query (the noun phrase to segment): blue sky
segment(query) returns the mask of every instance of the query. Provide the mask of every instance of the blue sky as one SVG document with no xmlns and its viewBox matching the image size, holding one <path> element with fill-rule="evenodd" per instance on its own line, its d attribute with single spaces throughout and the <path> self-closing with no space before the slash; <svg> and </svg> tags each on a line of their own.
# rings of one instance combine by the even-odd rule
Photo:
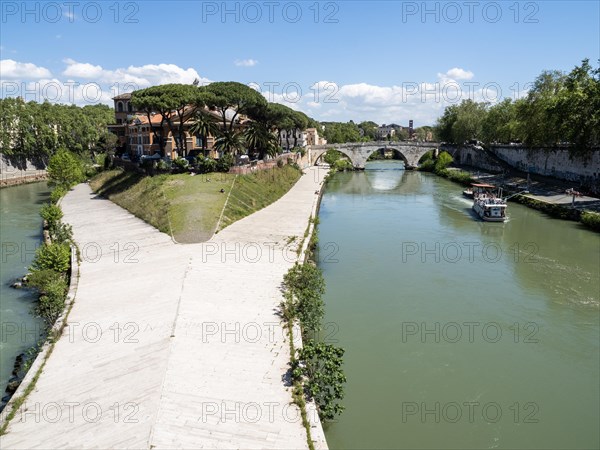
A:
<svg viewBox="0 0 600 450">
<path fill-rule="evenodd" d="M 196 77 L 206 82 L 228 79 L 253 84 L 271 100 L 285 103 L 320 120 L 374 120 L 379 123 L 405 123 L 412 118 L 416 125 L 433 123 L 446 105 L 467 97 L 493 102 L 500 97 L 523 95 L 527 86 L 544 69 L 570 70 L 586 57 L 596 65 L 600 55 L 600 1 L 480 2 L 412 2 L 376 1 L 300 2 L 270 1 L 244 2 L 156 1 L 130 2 L 2 2 L 1 32 L 2 96 L 21 95 L 30 100 L 70 101 L 80 104 L 109 101 L 114 92 L 168 82 L 190 82 Z"/>
</svg>

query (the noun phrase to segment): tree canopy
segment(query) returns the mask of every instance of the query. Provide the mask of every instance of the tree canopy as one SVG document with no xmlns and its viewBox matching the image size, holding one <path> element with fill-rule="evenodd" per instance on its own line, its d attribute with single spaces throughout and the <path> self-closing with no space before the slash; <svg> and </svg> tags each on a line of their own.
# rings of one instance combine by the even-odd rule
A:
<svg viewBox="0 0 600 450">
<path fill-rule="evenodd" d="M 198 106 L 206 98 L 201 96 L 202 90 L 194 85 L 174 84 L 167 84 L 163 85 L 155 86 L 133 92 L 131 101 L 138 110 L 146 113 L 150 124 L 152 111 L 160 113 L 162 117 L 160 127 L 166 122 L 172 135 L 176 138 L 176 145 L 185 154 L 187 150 L 186 138 L 184 131 L 185 116 L 193 113 Z M 159 143 L 160 153 L 164 154 L 164 144 L 162 139 L 158 139 L 158 130 L 152 128 Z M 175 129 L 174 118 L 178 118 L 178 125 Z"/>
<path fill-rule="evenodd" d="M 112 134 L 107 130 L 107 125 L 114 122 L 114 114 L 112 109 L 105 105 L 89 105 L 82 108 L 74 105 L 53 104 L 48 102 L 38 103 L 34 101 L 26 102 L 20 98 L 5 98 L 0 100 L 0 151 L 7 156 L 17 156 L 21 157 L 46 159 L 53 155 L 59 148 L 67 148 L 75 153 L 96 152 L 102 152 L 110 149 L 115 142 Z"/>
<path fill-rule="evenodd" d="M 253 118 L 253 116 L 258 116 L 267 105 L 267 100 L 257 91 L 244 84 L 230 81 L 231 82 L 214 82 L 205 87 L 201 88 L 208 107 L 219 112 L 222 118 L 223 128 L 225 130 L 233 131 L 234 125 L 239 115 L 243 114 Z"/>
<path fill-rule="evenodd" d="M 571 154 L 586 156 L 600 145 L 600 66 L 594 69 L 586 58 L 568 74 L 555 71 L 544 71 L 536 79 L 526 97 L 515 101 L 506 99 L 492 106 L 467 100 L 458 105 L 452 105 L 446 108 L 436 125 L 438 136 L 443 141 L 461 144 L 471 139 L 480 140 L 487 144 L 499 143 L 522 142 L 529 147 L 554 147 L 558 145 L 568 145 Z"/>
</svg>

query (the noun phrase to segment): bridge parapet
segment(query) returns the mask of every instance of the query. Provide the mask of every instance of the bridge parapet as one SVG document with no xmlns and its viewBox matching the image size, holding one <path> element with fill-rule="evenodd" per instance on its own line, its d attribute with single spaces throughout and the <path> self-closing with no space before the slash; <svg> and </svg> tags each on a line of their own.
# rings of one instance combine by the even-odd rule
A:
<svg viewBox="0 0 600 450">
<path fill-rule="evenodd" d="M 430 150 L 439 148 L 440 143 L 433 142 L 400 141 L 398 142 L 375 141 L 371 142 L 366 142 L 331 144 L 307 147 L 310 164 L 316 164 L 317 160 L 327 151 L 333 149 L 339 151 L 348 157 L 356 169 L 364 169 L 366 163 L 370 155 L 379 150 L 394 150 L 398 152 L 404 161 L 406 167 L 411 169 L 418 167 L 418 163 L 422 156 Z"/>
</svg>

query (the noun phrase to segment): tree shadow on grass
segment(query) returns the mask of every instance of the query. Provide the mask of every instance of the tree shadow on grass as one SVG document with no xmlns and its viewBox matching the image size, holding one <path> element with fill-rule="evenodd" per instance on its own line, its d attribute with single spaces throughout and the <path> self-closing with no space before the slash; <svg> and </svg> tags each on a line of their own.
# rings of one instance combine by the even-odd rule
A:
<svg viewBox="0 0 600 450">
<path fill-rule="evenodd" d="M 96 192 L 99 196 L 108 198 L 109 196 L 118 194 L 123 192 L 129 189 L 139 182 L 144 176 L 134 173 L 128 172 L 123 172 L 118 175 L 112 178 L 101 186 Z"/>
</svg>

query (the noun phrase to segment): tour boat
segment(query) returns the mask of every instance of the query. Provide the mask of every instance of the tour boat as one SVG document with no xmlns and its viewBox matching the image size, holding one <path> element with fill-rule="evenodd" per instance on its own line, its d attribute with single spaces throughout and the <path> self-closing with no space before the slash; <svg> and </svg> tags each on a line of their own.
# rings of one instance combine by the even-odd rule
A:
<svg viewBox="0 0 600 450">
<path fill-rule="evenodd" d="M 463 195 L 468 198 L 474 198 L 474 195 L 488 192 L 489 189 L 494 189 L 495 187 L 493 185 L 485 184 L 472 183 L 470 187 L 464 190 L 463 191 Z"/>
<path fill-rule="evenodd" d="M 506 210 L 507 206 L 506 201 L 502 199 L 499 191 L 497 196 L 490 190 L 495 187 L 491 185 L 481 184 L 473 184 L 473 190 L 472 188 L 474 202 L 472 208 L 482 220 L 490 222 L 503 222 L 507 219 L 506 214 Z"/>
</svg>

